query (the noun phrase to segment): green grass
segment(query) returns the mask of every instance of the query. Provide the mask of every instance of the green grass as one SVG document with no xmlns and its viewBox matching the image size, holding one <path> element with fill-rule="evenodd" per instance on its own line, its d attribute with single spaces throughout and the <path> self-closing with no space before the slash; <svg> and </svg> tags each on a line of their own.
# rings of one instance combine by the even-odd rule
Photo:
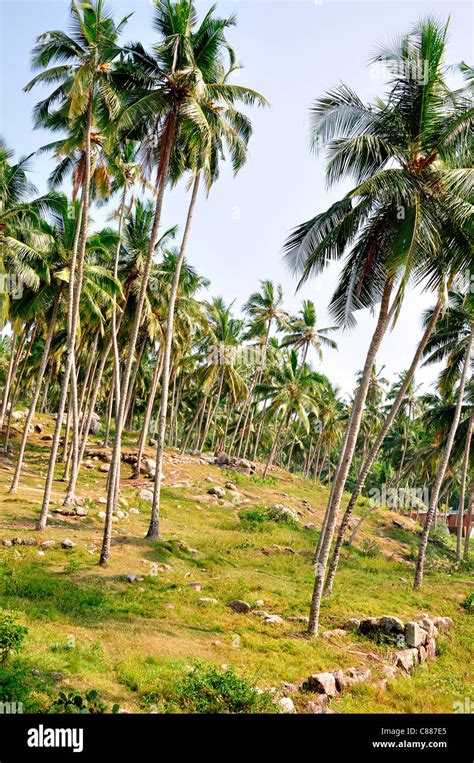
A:
<svg viewBox="0 0 474 763">
<path fill-rule="evenodd" d="M 351 666 L 369 666 L 378 677 L 378 664 L 367 653 L 386 657 L 391 646 L 351 634 L 340 642 L 307 639 L 304 624 L 286 620 L 281 625 L 268 625 L 253 615 L 235 615 L 227 605 L 235 597 L 286 618 L 308 614 L 313 579 L 312 556 L 319 532 L 302 528 L 308 521 L 320 528 L 328 488 L 296 475 L 276 471 L 265 481 L 195 463 L 171 464 L 168 456 L 164 469 L 167 484 L 186 479 L 193 487 L 162 489 L 162 541 L 145 541 L 150 505 L 136 498 L 140 485 L 123 483 L 122 496 L 141 512 L 114 523 L 111 561 L 104 569 L 98 566 L 102 525 L 97 498 L 105 495 L 105 476 L 97 468 L 81 471 L 78 492 L 91 500 L 87 519 L 53 517 L 43 537 L 55 539 L 57 544 L 39 557 L 37 547 L 0 547 L 0 607 L 18 612 L 18 621 L 29 629 L 21 654 L 13 660 L 21 693 L 34 709 L 48 707 L 61 689 L 83 693 L 96 689 L 110 708 L 115 704 L 134 711 L 183 712 L 192 708 L 178 692 L 199 660 L 201 673 L 190 694 L 200 694 L 196 686 L 209 684 L 210 708 L 231 711 L 226 692 L 233 679 L 222 666 L 235 669 L 237 695 L 249 685 L 266 690 L 301 681 L 312 672 Z M 440 655 L 427 669 L 421 665 L 409 679 L 399 678 L 385 689 L 360 686 L 331 703 L 340 712 L 452 712 L 454 703 L 470 696 L 473 634 L 472 612 L 462 606 L 470 592 L 469 577 L 473 569 L 455 562 L 451 544 L 430 543 L 425 583 L 420 592 L 411 588 L 419 534 L 393 526 L 390 512 L 377 510 L 370 515 L 353 547 L 344 546 L 332 598 L 322 600 L 322 631 L 340 626 L 346 618 L 390 614 L 409 620 L 426 613 L 453 617 L 454 630 L 439 639 Z M 39 510 L 42 482 L 38 473 L 46 468 L 47 447 L 35 441 L 34 464 L 28 452 L 29 473 L 16 497 L 6 493 L 11 476 L 0 464 L 0 537 L 35 537 L 34 520 Z M 232 505 L 235 494 L 229 490 L 223 503 L 210 499 L 208 476 L 218 485 L 233 481 L 246 505 Z M 269 509 L 277 502 L 301 512 L 300 523 L 272 521 Z M 60 541 L 69 536 L 77 545 L 71 552 L 60 548 Z M 55 501 L 64 493 L 65 483 L 54 481 Z M 130 585 L 125 577 L 129 571 L 144 579 Z M 202 596 L 218 600 L 216 604 L 198 601 Z M 190 582 L 201 583 L 202 592 L 189 587 Z M 130 477 L 130 467 L 123 466 L 122 478 Z"/>
</svg>

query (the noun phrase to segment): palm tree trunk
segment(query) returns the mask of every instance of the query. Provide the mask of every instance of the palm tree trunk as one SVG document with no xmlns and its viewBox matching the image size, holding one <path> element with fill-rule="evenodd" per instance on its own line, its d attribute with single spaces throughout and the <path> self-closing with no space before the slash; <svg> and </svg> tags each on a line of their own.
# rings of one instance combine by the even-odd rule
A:
<svg viewBox="0 0 474 763">
<path fill-rule="evenodd" d="M 160 352 L 156 363 L 150 391 L 142 427 L 137 453 L 137 461 L 135 477 L 139 479 L 141 462 L 143 455 L 145 444 L 147 440 L 149 432 L 149 428 L 159 381 L 162 373 L 163 363 L 163 354 Z"/>
<path fill-rule="evenodd" d="M 58 409 L 58 416 L 54 433 L 41 511 L 37 525 L 37 531 L 43 531 L 46 525 L 56 461 L 69 382 L 74 360 L 77 329 L 83 277 L 83 272 L 87 242 L 91 176 L 91 135 L 92 121 L 93 95 L 92 90 L 89 94 L 85 134 L 85 164 L 81 203 L 81 211 L 77 222 L 74 243 L 71 255 L 68 312 L 68 332 L 66 365 L 63 378 Z M 81 231 L 81 242 L 79 248 L 79 231 Z M 73 422 L 73 427 L 78 426 L 78 422 Z"/>
<path fill-rule="evenodd" d="M 46 341 L 44 347 L 32 400 L 29 408 L 24 427 L 14 476 L 9 491 L 11 493 L 16 493 L 18 488 L 30 425 L 32 424 L 34 417 L 49 356 L 52 340 L 56 326 L 57 317 L 62 294 L 62 287 L 60 287 L 56 295 Z"/>
<path fill-rule="evenodd" d="M 341 552 L 343 540 L 351 517 L 371 467 L 375 460 L 388 432 L 394 421 L 418 366 L 425 348 L 438 320 L 442 307 L 443 301 L 440 296 L 430 320 L 417 347 L 410 366 L 401 385 L 397 395 L 378 435 L 360 471 L 359 476 L 340 525 L 329 569 L 324 591 L 325 595 L 331 594 Z"/>
<path fill-rule="evenodd" d="M 206 404 L 207 400 L 207 396 L 203 396 L 196 410 L 192 420 L 185 437 L 181 446 L 181 455 L 185 452 L 193 431 L 194 427 Z"/>
<path fill-rule="evenodd" d="M 139 295 L 136 305 L 134 322 L 130 339 L 121 382 L 120 401 L 116 422 L 111 466 L 109 474 L 110 478 L 108 486 L 106 516 L 101 554 L 100 559 L 100 564 L 104 564 L 108 561 L 110 554 L 112 523 L 112 515 L 116 505 L 120 478 L 121 442 L 126 400 L 137 339 L 142 320 L 143 309 L 145 301 L 147 287 L 157 240 L 165 189 L 168 181 L 170 159 L 176 131 L 176 113 L 173 109 L 169 114 L 162 130 L 160 161 L 157 173 L 157 181 L 158 189 L 155 206 L 155 210 L 147 257 L 143 271 Z"/>
<path fill-rule="evenodd" d="M 163 459 L 166 429 L 171 358 L 172 343 L 174 326 L 174 314 L 179 285 L 182 264 L 185 256 L 200 184 L 200 170 L 196 170 L 189 207 L 179 255 L 176 265 L 169 299 L 164 351 L 163 356 L 163 363 L 160 412 L 158 424 L 157 441 L 156 468 L 150 525 L 146 536 L 154 539 L 159 538 L 159 520 Z"/>
<path fill-rule="evenodd" d="M 17 393 L 20 388 L 27 362 L 30 356 L 31 350 L 35 340 L 38 328 L 38 323 L 35 324 L 32 335 L 26 349 L 19 374 L 16 380 L 15 385 L 11 394 L 11 402 L 8 415 L 7 428 L 5 439 L 4 448 L 5 452 L 8 452 L 10 434 L 13 410 L 15 404 Z"/>
<path fill-rule="evenodd" d="M 328 519 L 316 567 L 316 572 L 310 611 L 308 630 L 310 635 L 317 636 L 319 627 L 319 615 L 327 563 L 337 520 L 340 505 L 347 477 L 351 464 L 359 431 L 369 386 L 372 366 L 390 320 L 389 302 L 393 284 L 392 278 L 388 278 L 383 293 L 378 320 L 367 355 L 361 380 L 352 411 L 344 448 L 334 477 L 331 495 L 326 512 Z"/>
<path fill-rule="evenodd" d="M 466 486 L 470 455 L 471 441 L 474 423 L 474 405 L 469 419 L 462 465 L 461 476 L 460 492 L 458 508 L 457 529 L 457 538 L 456 553 L 457 559 L 462 559 L 462 537 L 464 513 L 464 509 Z"/>
<path fill-rule="evenodd" d="M 263 478 L 265 478 L 269 469 L 272 464 L 276 449 L 279 442 L 279 437 L 284 424 L 287 419 L 289 420 L 289 415 L 283 415 L 280 423 L 279 424 L 274 438 L 269 456 L 263 472 Z"/>
<path fill-rule="evenodd" d="M 18 337 L 17 332 L 14 331 L 11 343 L 9 364 L 3 394 L 0 415 L 0 429 L 2 428 L 7 407 L 8 398 L 10 393 L 10 388 L 13 374 L 13 370 L 15 361 Z"/>
<path fill-rule="evenodd" d="M 107 448 L 109 443 L 110 431 L 114 399 L 115 381 L 115 376 L 112 377 L 110 392 L 108 399 L 106 415 L 106 424 L 104 437 L 103 446 Z"/>
<path fill-rule="evenodd" d="M 436 511 L 440 492 L 448 464 L 457 428 L 459 423 L 467 378 L 470 371 L 471 356 L 474 340 L 474 324 L 471 329 L 471 333 L 469 338 L 459 385 L 457 402 L 453 419 L 440 465 L 430 499 L 430 503 L 422 533 L 417 562 L 414 583 L 414 590 L 418 589 L 422 586 L 425 558 L 429 534 L 434 515 Z"/>
</svg>

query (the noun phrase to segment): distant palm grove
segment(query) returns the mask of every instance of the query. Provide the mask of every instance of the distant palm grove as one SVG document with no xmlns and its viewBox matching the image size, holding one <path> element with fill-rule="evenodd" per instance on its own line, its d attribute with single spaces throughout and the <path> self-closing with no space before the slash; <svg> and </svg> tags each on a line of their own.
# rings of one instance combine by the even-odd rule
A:
<svg viewBox="0 0 474 763">
<path fill-rule="evenodd" d="M 310 110 L 311 150 L 325 156 L 326 177 L 320 183 L 350 183 L 350 191 L 288 232 L 281 268 L 291 268 L 301 285 L 314 279 L 334 261 L 340 261 L 339 281 L 329 301 L 330 325 L 319 325 L 325 306 L 306 298 L 295 315 L 287 311 L 282 286 L 269 280 L 249 284 L 246 304 L 226 304 L 194 262 L 192 225 L 198 198 L 204 198 L 198 214 L 206 215 L 205 198 L 218 182 L 222 162 L 229 161 L 235 174 L 244 171 L 252 136 L 252 111 L 271 106 L 246 80 L 230 41 L 236 18 L 221 18 L 214 7 L 200 19 L 191 1 L 154 0 L 151 10 L 156 41 L 150 49 L 126 40 L 127 17 L 117 20 L 101 0 L 71 3 L 69 31 L 49 30 L 38 36 L 31 58 L 33 77 L 24 90 L 40 86 L 48 92 L 34 109 L 34 126 L 51 132 L 51 141 L 19 159 L 3 139 L 0 144 L 0 245 L 2 334 L 0 356 L 2 446 L 14 459 L 9 490 L 14 494 L 28 481 L 26 462 L 36 414 L 51 413 L 55 420 L 36 531 L 47 528 L 54 482 L 61 478 L 67 486 L 64 506 L 73 506 L 91 435 L 99 433 L 110 453 L 100 566 L 111 558 L 112 522 L 121 496 L 120 469 L 126 444 L 133 481 L 147 471 L 153 487 L 147 539 L 160 539 L 160 510 L 165 450 L 210 454 L 268 480 L 281 468 L 329 486 L 329 498 L 314 552 L 314 584 L 307 628 L 310 635 L 318 636 L 321 602 L 336 586 L 339 555 L 378 502 L 422 521 L 413 587 L 422 587 L 428 539 L 446 524 L 455 529 L 459 563 L 467 563 L 474 496 L 474 261 L 472 232 L 473 172 L 473 70 L 464 62 L 446 61 L 447 24 L 427 17 L 372 59 L 388 71 L 380 98 L 367 104 L 345 83 L 315 98 Z M 432 294 L 432 306 L 425 314 L 412 364 L 388 380 L 376 354 L 404 308 L 405 292 L 414 287 Z M 338 336 L 343 329 L 357 332 L 356 312 L 373 310 L 376 320 L 349 399 L 323 371 L 325 355 L 338 352 Z M 31 164 L 37 152 L 48 152 L 55 162 L 46 194 L 40 196 L 30 180 Z M 189 200 L 174 228 L 163 230 L 162 211 L 178 183 L 187 187 Z M 429 393 L 416 382 L 419 367 L 442 363 L 437 386 Z M 93 226 L 93 211 L 107 202 L 112 213 L 108 227 Z M 372 500 L 354 529 L 352 514 L 361 495 Z M 20 436 L 12 436 L 17 409 L 24 410 Z M 157 451 L 151 466 L 144 450 L 151 446 Z"/>
</svg>

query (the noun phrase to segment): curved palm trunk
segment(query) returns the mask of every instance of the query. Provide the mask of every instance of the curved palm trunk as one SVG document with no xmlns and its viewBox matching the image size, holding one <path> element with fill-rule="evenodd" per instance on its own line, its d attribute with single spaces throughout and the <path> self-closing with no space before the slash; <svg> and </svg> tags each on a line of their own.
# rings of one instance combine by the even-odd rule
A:
<svg viewBox="0 0 474 763">
<path fill-rule="evenodd" d="M 161 352 L 156 364 L 146 408 L 142 429 L 138 445 L 136 471 L 134 476 L 138 479 L 140 474 L 140 468 L 146 441 L 148 436 L 150 423 L 154 405 L 159 381 L 162 373 L 163 363 L 163 357 Z"/>
<path fill-rule="evenodd" d="M 268 471 L 273 462 L 274 457 L 278 444 L 280 435 L 285 421 L 289 421 L 290 416 L 288 414 L 287 416 L 283 416 L 275 434 L 270 453 L 266 464 L 264 469 L 263 476 L 264 479 L 267 475 Z"/>
<path fill-rule="evenodd" d="M 11 493 L 17 493 L 28 436 L 30 426 L 34 418 L 44 376 L 48 361 L 52 340 L 56 326 L 57 317 L 62 294 L 62 286 L 56 295 L 47 336 L 43 351 L 32 401 L 29 408 L 24 427 L 14 476 L 9 491 Z"/>
<path fill-rule="evenodd" d="M 46 525 L 56 462 L 63 418 L 71 372 L 73 365 L 83 277 L 83 271 L 87 241 L 90 198 L 91 168 L 91 138 L 93 95 L 90 91 L 87 113 L 85 143 L 85 166 L 81 206 L 82 212 L 79 217 L 76 229 L 76 235 L 71 257 L 68 312 L 68 332 L 66 366 L 63 378 L 58 409 L 58 416 L 54 433 L 41 511 L 37 526 L 37 531 L 43 531 Z M 78 422 L 73 417 L 74 436 L 77 440 Z M 78 248 L 79 232 L 81 227 L 81 244 Z"/>
<path fill-rule="evenodd" d="M 471 445 L 471 441 L 474 423 L 474 406 L 471 415 L 469 419 L 462 464 L 461 477 L 460 494 L 458 508 L 457 535 L 456 555 L 459 560 L 462 556 L 462 537 L 466 486 L 469 463 Z"/>
<path fill-rule="evenodd" d="M 398 412 L 421 359 L 423 352 L 434 329 L 442 309 L 442 297 L 438 301 L 432 316 L 413 357 L 412 361 L 395 399 L 379 433 L 360 471 L 357 482 L 352 494 L 340 525 L 332 557 L 324 590 L 325 595 L 331 594 L 340 557 L 343 540 L 347 530 L 349 522 L 371 467 L 375 460 L 387 434 L 391 427 Z"/>
<path fill-rule="evenodd" d="M 195 173 L 193 186 L 182 243 L 173 278 L 168 308 L 168 316 L 163 357 L 163 363 L 161 397 L 161 403 L 158 426 L 157 439 L 156 469 L 150 525 L 146 536 L 154 539 L 159 538 L 159 520 L 162 474 L 162 469 L 167 417 L 171 356 L 174 322 L 174 313 L 179 284 L 181 269 L 189 238 L 200 182 L 200 170 Z"/>
<path fill-rule="evenodd" d="M 430 499 L 430 503 L 422 533 L 418 556 L 414 581 L 414 590 L 419 589 L 422 585 L 426 552 L 431 525 L 436 511 L 441 488 L 449 461 L 456 432 L 459 423 L 467 378 L 470 370 L 471 357 L 474 340 L 474 326 L 472 326 L 464 361 L 463 368 L 459 385 L 458 396 L 455 412 L 442 458 Z"/>
<path fill-rule="evenodd" d="M 9 363 L 5 385 L 3 392 L 0 416 L 0 429 L 2 428 L 7 407 L 8 398 L 10 393 L 10 388 L 12 379 L 15 360 L 17 353 L 17 345 L 18 337 L 17 332 L 14 331 L 11 346 Z"/>
<path fill-rule="evenodd" d="M 145 301 L 147 287 L 157 240 L 165 189 L 168 179 L 170 158 L 175 136 L 176 124 L 176 114 L 173 110 L 169 115 L 163 129 L 160 162 L 157 174 L 158 189 L 149 247 L 143 272 L 139 295 L 136 306 L 134 321 L 121 381 L 120 400 L 115 429 L 114 442 L 108 486 L 106 516 L 101 554 L 100 559 L 100 564 L 104 564 L 109 560 L 110 552 L 112 521 L 112 515 L 116 506 L 120 477 L 121 442 L 126 400 L 137 339 L 142 320 L 143 309 Z"/>
<path fill-rule="evenodd" d="M 369 347 L 359 388 L 354 404 L 346 439 L 346 447 L 341 455 L 338 468 L 334 477 L 331 497 L 326 511 L 328 518 L 317 562 L 315 580 L 310 610 L 308 630 L 309 634 L 316 636 L 318 635 L 320 609 L 327 563 L 337 520 L 340 505 L 347 477 L 353 457 L 369 386 L 372 366 L 390 320 L 389 303 L 393 282 L 390 277 L 386 283 L 383 294 L 377 324 Z"/>
<path fill-rule="evenodd" d="M 185 437 L 181 446 L 181 455 L 185 452 L 197 421 L 203 410 L 206 404 L 207 400 L 207 396 L 204 396 L 198 406 L 196 410 L 192 420 Z"/>
<path fill-rule="evenodd" d="M 27 362 L 30 356 L 31 350 L 35 340 L 38 328 L 38 323 L 35 323 L 31 338 L 26 349 L 18 378 L 16 380 L 15 385 L 11 394 L 11 402 L 8 416 L 4 447 L 6 453 L 8 451 L 11 428 L 12 417 L 14 406 L 16 401 L 17 393 L 21 386 Z"/>
</svg>

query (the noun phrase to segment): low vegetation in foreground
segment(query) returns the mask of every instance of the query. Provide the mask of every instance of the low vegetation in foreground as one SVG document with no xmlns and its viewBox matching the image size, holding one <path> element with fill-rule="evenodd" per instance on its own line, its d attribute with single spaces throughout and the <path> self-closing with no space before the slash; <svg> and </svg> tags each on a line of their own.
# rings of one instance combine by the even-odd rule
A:
<svg viewBox="0 0 474 763">
<path fill-rule="evenodd" d="M 456 559 L 453 539 L 433 537 L 428 553 L 428 568 L 423 590 L 413 591 L 412 580 L 420 529 L 416 522 L 379 507 L 371 513 L 352 547 L 344 547 L 339 575 L 332 598 L 323 600 L 322 633 L 335 630 L 348 619 L 390 614 L 405 620 L 442 614 L 453 618 L 453 629 L 438 638 L 438 659 L 384 685 L 379 667 L 393 648 L 392 642 L 375 642 L 354 633 L 309 639 L 305 623 L 313 582 L 312 560 L 328 490 L 318 482 L 274 468 L 267 479 L 227 471 L 194 456 L 166 452 L 161 541 L 144 540 L 151 505 L 138 494 L 151 485 L 149 479 L 131 480 L 131 466 L 122 464 L 122 515 L 113 522 L 113 554 L 105 568 L 98 565 L 106 478 L 99 459 L 81 474 L 80 488 L 87 514 L 81 517 L 60 514 L 64 484 L 55 480 L 51 519 L 43 535 L 35 530 L 41 492 L 41 469 L 47 467 L 48 445 L 33 435 L 28 466 L 28 486 L 12 497 L 6 491 L 12 468 L 8 455 L 0 457 L 0 537 L 15 544 L 0 547 L 1 646 L 0 695 L 2 702 L 22 702 L 25 710 L 36 712 L 275 712 L 285 684 L 300 684 L 309 674 L 340 668 L 371 668 L 374 681 L 359 685 L 332 701 L 330 709 L 340 712 L 454 712 L 470 697 L 473 635 L 470 570 Z M 252 608 L 282 617 L 273 623 L 251 613 L 237 614 L 227 605 L 234 599 L 247 601 Z M 274 521 L 280 505 L 297 512 L 295 520 Z M 298 712 L 308 712 L 311 695 L 294 696 Z M 217 485 L 226 490 L 223 499 L 208 494 Z M 54 421 L 42 415 L 43 431 L 51 431 Z M 362 515 L 366 502 L 362 498 L 356 512 Z M 73 542 L 71 549 L 60 546 L 66 538 Z"/>
</svg>

